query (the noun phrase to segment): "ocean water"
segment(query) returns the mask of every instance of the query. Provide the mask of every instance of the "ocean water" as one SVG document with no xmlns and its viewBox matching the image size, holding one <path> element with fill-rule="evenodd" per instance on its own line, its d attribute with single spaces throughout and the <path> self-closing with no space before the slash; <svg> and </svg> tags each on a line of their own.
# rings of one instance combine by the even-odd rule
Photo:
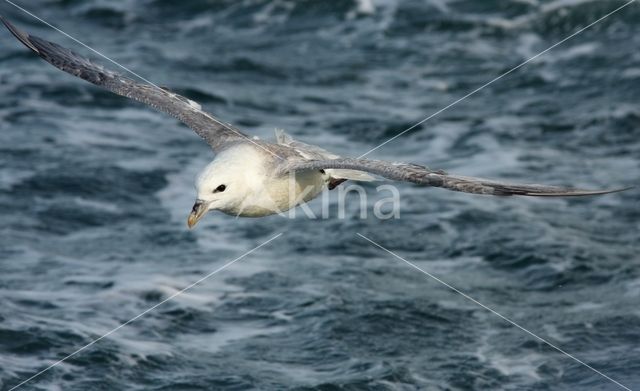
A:
<svg viewBox="0 0 640 391">
<path fill-rule="evenodd" d="M 632 389 L 640 389 L 640 190 L 585 199 L 540 199 L 482 197 L 400 184 L 401 219 L 379 221 L 371 213 L 379 184 L 367 184 L 369 215 L 361 219 L 355 194 L 344 218 L 338 217 L 333 193 L 329 219 L 285 218 L 240 219 L 212 213 L 190 232 L 185 221 L 195 196 L 192 180 L 213 155 L 194 133 L 171 118 L 62 73 L 35 57 L 4 31 L 0 31 L 0 389 L 5 391 L 279 233 L 280 237 L 20 387 L 27 390 L 615 390 L 624 389 L 358 237 L 364 235 Z M 34 0 L 17 3 L 157 84 L 167 86 L 199 102 L 215 115 L 265 139 L 278 127 L 298 138 L 351 157 L 361 154 L 625 3 L 599 0 L 338 0 L 334 1 L 244 0 L 174 1 Z M 372 153 L 373 158 L 409 161 L 461 174 L 597 188 L 640 184 L 640 3 L 631 5 Z M 96 58 L 91 52 L 3 1 L 0 13 L 25 30 Z"/>
</svg>

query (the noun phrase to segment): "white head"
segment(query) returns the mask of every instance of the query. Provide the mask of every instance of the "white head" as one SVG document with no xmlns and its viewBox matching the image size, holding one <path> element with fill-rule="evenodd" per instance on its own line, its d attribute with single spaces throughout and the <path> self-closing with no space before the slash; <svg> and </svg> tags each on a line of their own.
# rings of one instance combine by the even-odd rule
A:
<svg viewBox="0 0 640 391">
<path fill-rule="evenodd" d="M 205 167 L 196 180 L 197 197 L 188 219 L 188 225 L 191 229 L 208 211 L 217 210 L 230 215 L 237 215 L 241 214 L 247 202 L 251 200 L 256 190 L 256 185 L 261 186 L 264 179 L 262 171 L 261 159 L 256 157 L 252 148 L 238 147 L 220 153 L 214 160 Z"/>
</svg>

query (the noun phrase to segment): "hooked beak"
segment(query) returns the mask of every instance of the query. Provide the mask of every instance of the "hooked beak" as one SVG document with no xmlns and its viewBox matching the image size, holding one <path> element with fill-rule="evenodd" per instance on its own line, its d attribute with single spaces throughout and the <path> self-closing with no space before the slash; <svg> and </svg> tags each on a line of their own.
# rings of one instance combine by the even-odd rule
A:
<svg viewBox="0 0 640 391">
<path fill-rule="evenodd" d="M 197 199 L 193 206 L 192 210 L 188 218 L 187 223 L 188 226 L 191 230 L 197 223 L 206 213 L 208 211 L 208 207 L 209 203 L 199 199 Z"/>
</svg>

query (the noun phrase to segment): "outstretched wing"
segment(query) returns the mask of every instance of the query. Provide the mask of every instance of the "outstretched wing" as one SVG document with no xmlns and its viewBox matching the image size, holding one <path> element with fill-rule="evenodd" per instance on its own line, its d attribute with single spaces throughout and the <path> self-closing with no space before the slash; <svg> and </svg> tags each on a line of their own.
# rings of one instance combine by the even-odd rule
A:
<svg viewBox="0 0 640 391">
<path fill-rule="evenodd" d="M 66 72 L 95 84 L 119 95 L 138 101 L 171 115 L 187 125 L 208 143 L 214 151 L 222 149 L 225 144 L 240 140 L 247 140 L 248 136 L 232 126 L 221 121 L 201 110 L 200 105 L 182 96 L 152 85 L 138 83 L 131 79 L 111 71 L 80 56 L 70 50 L 56 44 L 28 34 L 20 30 L 0 16 L 2 21 L 12 34 L 26 46 L 52 65 Z"/>
<path fill-rule="evenodd" d="M 285 173 L 295 171 L 330 169 L 344 169 L 364 171 L 393 180 L 411 182 L 418 184 L 444 188 L 450 190 L 476 194 L 481 194 L 501 196 L 510 196 L 514 195 L 527 196 L 580 196 L 604 194 L 627 190 L 628 188 L 609 190 L 599 190 L 593 191 L 570 188 L 532 184 L 516 184 L 465 176 L 451 175 L 441 170 L 435 171 L 419 165 L 403 163 L 394 163 L 385 161 L 362 159 L 336 159 L 328 160 L 290 161 L 284 162 L 279 168 L 280 172 Z"/>
</svg>

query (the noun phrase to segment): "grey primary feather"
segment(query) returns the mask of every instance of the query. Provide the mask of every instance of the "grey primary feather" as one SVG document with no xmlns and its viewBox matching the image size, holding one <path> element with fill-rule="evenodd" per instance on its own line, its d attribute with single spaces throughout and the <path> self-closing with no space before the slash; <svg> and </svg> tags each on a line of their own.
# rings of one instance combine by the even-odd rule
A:
<svg viewBox="0 0 640 391">
<path fill-rule="evenodd" d="M 20 30 L 0 16 L 2 21 L 14 36 L 26 46 L 52 65 L 68 73 L 102 87 L 117 94 L 140 102 L 171 115 L 187 125 L 208 143 L 214 151 L 218 151 L 228 144 L 237 141 L 247 141 L 248 137 L 236 128 L 219 120 L 202 110 L 198 104 L 182 96 L 154 86 L 140 83 L 111 71 L 80 56 L 70 50 L 56 44 L 28 34 Z"/>
<path fill-rule="evenodd" d="M 333 160 L 312 160 L 304 161 L 300 160 L 283 162 L 278 169 L 282 173 L 297 171 L 327 169 L 345 169 L 365 171 L 392 180 L 410 182 L 418 184 L 444 188 L 450 190 L 476 194 L 483 194 L 501 196 L 519 195 L 524 196 L 579 196 L 605 194 L 628 189 L 602 190 L 594 191 L 552 186 L 532 184 L 516 184 L 465 176 L 451 175 L 441 170 L 435 171 L 419 165 L 404 163 L 393 163 L 385 161 L 362 159 L 335 159 Z"/>
</svg>

